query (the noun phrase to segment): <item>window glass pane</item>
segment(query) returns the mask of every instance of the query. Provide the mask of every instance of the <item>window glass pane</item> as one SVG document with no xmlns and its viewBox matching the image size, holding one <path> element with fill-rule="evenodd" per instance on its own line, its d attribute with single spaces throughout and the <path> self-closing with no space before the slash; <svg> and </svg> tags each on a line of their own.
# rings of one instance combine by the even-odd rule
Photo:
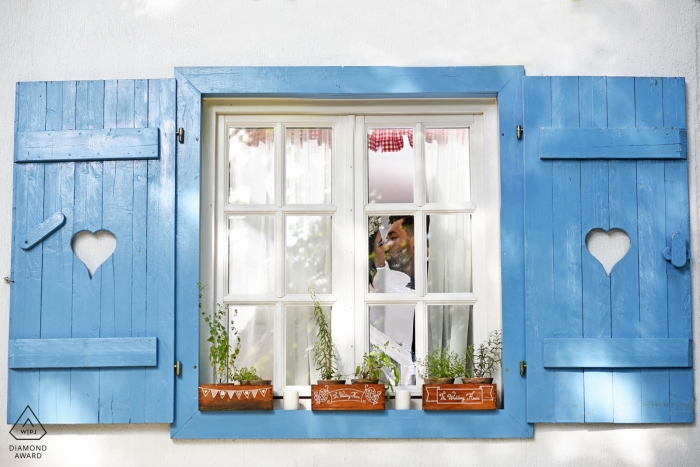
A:
<svg viewBox="0 0 700 467">
<path fill-rule="evenodd" d="M 472 305 L 430 305 L 427 307 L 428 327 L 428 353 L 432 352 L 438 349 L 448 348 L 452 351 L 463 355 L 468 344 L 469 324 Z"/>
<path fill-rule="evenodd" d="M 385 351 L 399 368 L 401 385 L 415 385 L 415 314 L 413 305 L 374 305 L 369 307 L 370 337 L 370 348 L 377 346 L 383 348 L 385 343 L 389 342 Z"/>
<path fill-rule="evenodd" d="M 455 293 L 472 291 L 471 264 L 471 216 L 466 214 L 446 215 L 433 215 L 426 216 L 428 262 L 427 271 L 428 292 L 434 292 Z"/>
<path fill-rule="evenodd" d="M 370 128 L 367 133 L 368 167 L 368 197 L 369 203 L 413 203 L 414 163 L 413 140 L 413 130 L 409 128 Z"/>
<path fill-rule="evenodd" d="M 274 216 L 252 216 L 229 216 L 229 240 L 228 293 L 233 294 L 268 294 L 274 291 Z"/>
<path fill-rule="evenodd" d="M 331 137 L 332 129 L 286 129 L 286 138 L 285 170 L 286 176 L 286 203 L 291 204 L 331 204 L 331 157 L 332 145 Z"/>
<path fill-rule="evenodd" d="M 308 293 L 309 286 L 314 287 L 316 293 L 331 293 L 331 216 L 286 216 L 286 287 L 287 293 Z"/>
<path fill-rule="evenodd" d="M 229 306 L 229 313 L 238 332 L 241 340 L 241 349 L 235 363 L 237 369 L 254 367 L 261 378 L 271 380 L 273 376 L 274 330 L 272 307 L 266 306 Z M 236 345 L 235 337 L 230 333 L 230 344 L 234 349 Z"/>
<path fill-rule="evenodd" d="M 285 313 L 286 323 L 286 385 L 308 385 L 317 381 L 319 373 L 314 363 L 312 347 L 317 338 L 317 328 L 313 315 L 313 306 L 288 306 Z M 330 324 L 331 306 L 321 306 L 327 320 Z"/>
<path fill-rule="evenodd" d="M 415 260 L 414 256 L 415 246 L 413 223 L 413 216 L 369 216 L 368 221 L 368 284 L 370 293 L 411 293 L 415 288 Z"/>
<path fill-rule="evenodd" d="M 229 128 L 229 167 L 229 204 L 272 204 L 274 200 L 274 161 L 275 149 L 273 128 L 252 129 L 246 128 Z"/>
<path fill-rule="evenodd" d="M 427 202 L 437 203 L 466 202 L 470 201 L 470 172 L 469 149 L 469 130 L 465 128 L 458 129 L 426 129 L 425 134 L 425 147 Z"/>
</svg>

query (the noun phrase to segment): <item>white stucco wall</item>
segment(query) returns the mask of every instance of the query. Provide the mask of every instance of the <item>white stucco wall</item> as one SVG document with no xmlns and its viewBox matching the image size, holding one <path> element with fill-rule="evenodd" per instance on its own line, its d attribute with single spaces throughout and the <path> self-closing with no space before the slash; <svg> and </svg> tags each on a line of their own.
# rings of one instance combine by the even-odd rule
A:
<svg viewBox="0 0 700 467">
<path fill-rule="evenodd" d="M 0 278 L 10 274 L 10 259 L 14 97 L 16 81 L 173 77 L 174 66 L 273 65 L 377 65 L 418 66 L 523 64 L 528 75 L 568 75 L 681 76 L 687 79 L 691 210 L 691 232 L 698 232 L 699 133 L 698 127 L 698 42 L 700 5 L 694 0 L 272 0 L 0 0 Z M 675 426 L 634 426 L 627 428 L 598 425 L 536 425 L 534 440 L 271 441 L 171 441 L 167 425 L 135 426 L 52 426 L 43 441 L 48 447 L 42 460 L 16 462 L 8 447 L 14 441 L 8 433 L 10 426 L 0 430 L 0 465 L 79 465 L 333 465 L 338 467 L 366 463 L 389 465 L 489 465 L 504 466 L 558 465 L 694 465 L 700 465 L 700 430 L 695 424 Z M 6 412 L 9 288 L 0 281 L 0 419 Z M 693 304 L 694 340 L 699 343 L 700 287 L 698 271 L 700 236 L 692 236 Z M 695 387 L 700 389 L 700 371 L 695 371 Z M 700 361 L 700 351 L 695 347 L 695 361 Z"/>
</svg>

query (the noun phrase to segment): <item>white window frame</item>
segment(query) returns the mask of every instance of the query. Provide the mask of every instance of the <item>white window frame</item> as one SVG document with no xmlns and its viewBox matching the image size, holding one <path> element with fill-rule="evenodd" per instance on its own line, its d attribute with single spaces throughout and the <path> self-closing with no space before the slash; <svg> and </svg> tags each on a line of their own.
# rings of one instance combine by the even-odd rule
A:
<svg viewBox="0 0 700 467">
<path fill-rule="evenodd" d="M 275 306 L 275 368 L 273 382 L 276 396 L 286 387 L 284 365 L 277 361 L 285 355 L 283 304 L 312 305 L 307 294 L 287 295 L 284 299 L 284 227 L 280 220 L 282 213 L 323 213 L 333 215 L 332 258 L 333 293 L 319 295 L 321 304 L 333 306 L 332 322 L 334 337 L 346 373 L 350 373 L 367 349 L 369 340 L 368 303 L 416 304 L 416 334 L 416 357 L 424 356 L 427 339 L 426 308 L 427 304 L 472 303 L 474 342 L 482 342 L 491 330 L 501 329 L 500 210 L 500 189 L 497 109 L 495 99 L 479 99 L 363 101 L 269 99 L 204 100 L 202 116 L 201 277 L 203 283 L 215 286 L 206 288 L 203 304 L 228 303 Z M 225 203 L 226 190 L 215 190 L 215 186 L 225 186 L 226 171 L 211 162 L 216 154 L 225 154 L 224 136 L 226 125 L 258 127 L 267 126 L 273 121 L 276 129 L 276 185 L 275 204 L 267 206 L 236 206 L 228 212 L 252 214 L 274 213 L 277 217 L 275 237 L 278 259 L 275 294 L 267 296 L 223 296 L 226 273 L 226 253 L 217 263 L 215 250 L 226 251 L 226 227 L 220 207 Z M 469 127 L 472 187 L 471 203 L 457 205 L 441 205 L 419 202 L 413 207 L 384 204 L 367 205 L 366 126 L 402 126 L 417 119 L 422 121 L 413 125 L 416 136 L 422 135 L 424 127 Z M 366 260 L 367 214 L 416 213 L 416 257 L 425 256 L 424 214 L 473 212 L 472 274 L 474 294 L 425 294 L 425 269 L 416 268 L 416 294 L 368 294 L 366 288 Z M 284 146 L 282 120 L 292 123 L 292 127 L 333 125 L 332 200 L 335 210 L 314 206 L 284 206 L 283 178 Z M 207 345 L 200 345 L 200 381 L 205 381 L 210 371 Z M 338 240 L 353 223 L 355 239 L 349 250 Z M 415 144 L 416 168 L 422 164 L 423 149 L 421 144 Z M 425 197 L 425 186 L 417 180 L 414 189 L 419 199 Z M 295 386 L 302 396 L 309 394 L 310 386 Z M 200 342 L 206 342 L 206 326 L 200 326 Z M 419 395 L 421 380 L 412 389 L 413 395 Z M 354 278 L 354 287 L 342 286 Z M 353 332 L 338 332 L 350 328 Z"/>
</svg>

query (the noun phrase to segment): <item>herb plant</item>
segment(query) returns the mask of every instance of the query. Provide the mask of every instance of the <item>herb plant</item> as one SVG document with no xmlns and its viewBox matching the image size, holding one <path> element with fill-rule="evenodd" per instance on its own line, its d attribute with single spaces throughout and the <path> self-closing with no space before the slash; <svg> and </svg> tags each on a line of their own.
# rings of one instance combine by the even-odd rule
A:
<svg viewBox="0 0 700 467">
<path fill-rule="evenodd" d="M 331 330 L 318 300 L 312 287 L 308 288 L 313 300 L 314 310 L 314 319 L 318 329 L 317 334 L 317 339 L 313 345 L 313 357 L 316 368 L 319 372 L 319 379 L 324 380 L 330 380 L 342 377 L 339 372 L 338 368 L 337 355 L 332 340 Z"/>
<path fill-rule="evenodd" d="M 209 337 L 206 341 L 210 343 L 209 359 L 215 375 L 217 383 L 224 383 L 228 381 L 228 377 L 234 374 L 235 370 L 235 361 L 240 352 L 241 340 L 238 332 L 234 324 L 234 320 L 237 315 L 237 309 L 234 309 L 233 315 L 230 320 L 231 324 L 230 334 L 234 336 L 236 341 L 236 345 L 232 347 L 229 339 L 230 335 L 227 327 L 224 323 L 226 318 L 226 308 L 220 304 L 217 304 L 217 309 L 213 312 L 211 316 L 204 311 L 201 311 L 202 315 L 209 328 Z M 201 303 L 203 287 L 201 283 L 198 283 L 199 291 L 200 311 L 202 307 Z"/>
<path fill-rule="evenodd" d="M 416 363 L 419 370 L 419 375 L 424 379 L 455 378 L 463 374 L 465 369 L 466 363 L 466 358 L 461 356 L 456 352 L 450 351 L 449 347 L 445 348 L 435 349 L 426 356 L 425 360 L 417 359 Z"/>
<path fill-rule="evenodd" d="M 233 375 L 233 380 L 240 382 L 246 381 L 259 380 L 262 378 L 257 374 L 257 370 L 253 367 L 248 368 L 244 367 L 239 370 Z"/>
<path fill-rule="evenodd" d="M 476 348 L 470 344 L 467 348 L 465 356 L 466 364 L 466 369 L 465 373 L 466 377 L 491 378 L 502 362 L 502 334 L 498 331 L 493 331 L 486 342 L 481 344 Z"/>
<path fill-rule="evenodd" d="M 364 354 L 362 364 L 356 367 L 355 375 L 358 379 L 379 380 L 385 373 L 383 369 L 387 368 L 390 373 L 386 379 L 389 390 L 393 390 L 394 386 L 394 382 L 398 383 L 400 377 L 398 369 L 386 352 L 389 342 L 387 341 L 383 347 L 376 346 L 369 352 Z"/>
</svg>

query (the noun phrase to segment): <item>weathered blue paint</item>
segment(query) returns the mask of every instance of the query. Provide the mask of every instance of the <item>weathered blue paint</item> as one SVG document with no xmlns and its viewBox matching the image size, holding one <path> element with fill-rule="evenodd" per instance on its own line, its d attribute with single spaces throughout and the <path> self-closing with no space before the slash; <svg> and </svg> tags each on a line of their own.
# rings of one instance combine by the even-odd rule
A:
<svg viewBox="0 0 700 467">
<path fill-rule="evenodd" d="M 11 339 L 9 346 L 9 367 L 13 369 L 28 368 L 78 368 L 101 367 L 152 366 L 156 365 L 156 337 L 147 338 L 93 338 L 83 339 L 75 338 L 53 339 Z"/>
<path fill-rule="evenodd" d="M 580 339 L 562 338 L 544 338 L 544 364 L 546 368 L 685 368 L 692 367 L 692 343 L 690 339 L 676 338 L 638 338 L 630 339 L 608 338 L 584 338 Z"/>
<path fill-rule="evenodd" d="M 690 282 L 690 265 L 687 261 L 683 266 L 677 267 L 672 264 L 666 263 L 667 286 L 668 332 L 669 338 L 692 338 L 692 318 Z M 680 234 L 687 240 L 689 236 L 688 166 L 681 161 L 666 161 L 665 166 L 666 218 L 666 236 Z M 670 422 L 693 422 L 694 407 L 693 380 L 692 369 L 669 369 L 670 387 L 669 395 L 670 405 Z M 663 82 L 663 106 L 665 126 L 686 127 L 686 97 L 684 80 L 679 78 L 665 78 Z M 689 259 L 690 252 L 685 259 Z"/>
<path fill-rule="evenodd" d="M 303 67 L 292 68 L 177 68 L 178 92 L 178 127 L 186 128 L 185 143 L 177 145 L 177 169 L 176 280 L 176 359 L 182 361 L 183 373 L 176 380 L 176 416 L 171 428 L 172 438 L 349 438 L 512 437 L 532 437 L 532 426 L 525 421 L 525 381 L 517 372 L 518 362 L 524 358 L 523 224 L 522 143 L 514 137 L 515 125 L 522 124 L 522 67 L 448 68 Z M 502 214 L 503 316 L 508 322 L 522 325 L 504 326 L 504 375 L 505 409 L 491 412 L 453 414 L 393 411 L 376 414 L 357 413 L 319 414 L 306 411 L 274 411 L 270 413 L 200 413 L 197 406 L 198 371 L 192 369 L 199 361 L 199 315 L 191 311 L 198 309 L 200 201 L 201 113 L 202 98 L 208 96 L 285 97 L 316 98 L 327 97 L 370 98 L 474 97 L 483 95 L 498 96 L 501 136 L 502 187 Z"/>
<path fill-rule="evenodd" d="M 586 234 L 595 228 L 601 228 L 607 231 L 610 227 L 609 194 L 609 161 L 587 161 L 581 164 L 581 180 L 585 181 L 581 187 L 581 217 L 582 287 L 583 338 L 611 337 L 610 277 L 603 272 L 603 267 L 590 253 L 585 244 Z M 584 389 L 595 387 L 595 391 L 584 391 L 584 417 L 587 422 L 613 422 L 612 374 L 611 370 L 584 369 Z M 606 128 L 608 124 L 607 93 L 606 81 L 604 77 L 579 77 L 579 97 L 580 105 L 579 124 L 581 128 Z"/>
<path fill-rule="evenodd" d="M 525 128 L 549 128 L 529 141 L 525 140 L 525 206 L 526 290 L 531 287 L 533 292 L 526 295 L 526 317 L 528 326 L 528 422 L 581 421 L 570 407 L 577 388 L 570 386 L 570 368 L 593 368 L 584 372 L 585 422 L 663 423 L 693 420 L 692 383 L 686 370 L 668 370 L 672 367 L 692 365 L 689 359 L 689 277 L 682 275 L 686 266 L 675 268 L 661 256 L 675 232 L 687 231 L 687 185 L 687 161 L 644 160 L 644 151 L 640 159 L 581 160 L 580 199 L 560 187 L 570 180 L 576 186 L 576 174 L 559 174 L 570 161 L 540 159 L 538 151 L 548 144 L 546 133 L 574 136 L 589 127 L 588 136 L 598 134 L 596 128 L 634 135 L 626 129 L 670 128 L 685 129 L 684 106 L 683 80 L 612 78 L 604 79 L 578 78 L 579 118 L 572 118 L 567 131 L 561 131 L 556 117 L 562 108 L 562 95 L 575 96 L 574 86 L 562 93 L 559 78 L 524 78 Z M 631 243 L 630 251 L 616 266 L 608 279 L 585 247 L 585 235 L 593 228 L 619 228 L 628 233 Z M 577 260 L 560 243 L 564 234 L 578 235 L 582 253 L 583 340 L 567 340 L 579 330 L 579 322 L 566 314 L 579 309 L 575 284 L 580 277 L 557 263 L 577 269 Z M 554 397 L 539 397 L 543 389 L 553 384 Z M 539 226 L 552 222 L 551 237 Z M 671 337 L 670 324 L 673 320 L 678 332 Z M 679 248 L 685 255 L 685 241 L 678 240 Z M 678 378 L 675 388 L 670 381 L 671 373 Z M 672 277 L 669 267 L 682 272 Z M 576 305 L 565 302 L 570 295 Z M 662 90 L 668 80 L 669 93 Z M 580 211 L 580 218 L 569 213 Z M 612 373 L 599 368 L 613 368 Z M 671 115 L 665 118 L 667 106 Z M 551 183 L 546 177 L 551 170 Z"/>
<path fill-rule="evenodd" d="M 64 214 L 60 212 L 56 212 L 41 223 L 26 233 L 24 241 L 20 244 L 23 250 L 28 250 L 49 236 L 64 225 L 66 219 Z"/>
<path fill-rule="evenodd" d="M 158 159 L 158 128 L 145 128 L 139 129 L 70 130 L 22 132 L 18 133 L 19 145 L 19 154 L 15 157 L 15 162 L 23 163 L 30 162 L 53 162 L 111 160 Z"/>
<path fill-rule="evenodd" d="M 33 344 L 39 345 L 47 338 L 53 346 L 62 341 L 80 346 L 80 339 L 90 339 L 89 356 L 71 364 L 68 357 L 57 355 L 50 368 L 32 369 L 41 359 L 29 356 L 20 364 L 30 369 L 10 369 L 8 420 L 13 422 L 28 403 L 44 423 L 122 423 L 171 422 L 173 415 L 173 397 L 174 227 L 174 157 L 175 80 L 150 81 L 157 92 L 149 97 L 149 81 L 104 81 L 18 84 L 17 131 L 104 131 L 140 129 L 157 136 L 156 145 L 162 151 L 151 161 L 126 159 L 97 161 L 58 162 L 51 160 L 15 164 L 13 256 L 11 331 L 11 339 L 37 339 Z M 117 249 L 92 278 L 70 248 L 73 235 L 80 230 L 94 231 L 108 229 L 117 237 Z M 149 341 L 148 357 L 125 361 L 118 348 L 111 349 L 108 359 L 92 348 L 103 339 L 133 339 Z M 64 216 L 66 225 L 27 252 L 21 249 L 26 233 L 54 212 Z M 152 249 L 146 237 L 152 227 Z M 127 346 L 127 354 L 138 349 Z M 157 246 L 154 238 L 162 231 Z M 149 174 L 155 180 L 149 188 Z M 152 268 L 149 281 L 146 268 Z M 149 126 L 149 111 L 153 117 Z"/>
<path fill-rule="evenodd" d="M 540 159 L 687 159 L 687 135 L 685 129 L 673 128 L 638 128 L 622 129 L 618 128 L 602 129 L 574 128 L 540 128 Z"/>
</svg>

